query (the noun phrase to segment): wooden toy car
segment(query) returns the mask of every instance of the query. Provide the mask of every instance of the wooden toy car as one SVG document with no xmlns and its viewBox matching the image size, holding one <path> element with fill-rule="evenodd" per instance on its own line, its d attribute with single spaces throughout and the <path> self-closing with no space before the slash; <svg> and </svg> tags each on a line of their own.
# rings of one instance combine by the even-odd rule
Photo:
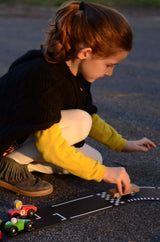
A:
<svg viewBox="0 0 160 242">
<path fill-rule="evenodd" d="M 37 210 L 37 207 L 36 207 L 32 205 L 22 205 L 22 202 L 19 200 L 15 200 L 14 203 L 14 208 L 9 209 L 8 214 L 7 212 L 8 216 L 8 217 L 12 218 L 13 217 L 25 217 L 23 216 L 27 217 L 26 216 L 30 218 L 32 217 Z"/>
<path fill-rule="evenodd" d="M 118 191 L 116 187 L 112 189 L 110 189 L 106 192 L 112 196 L 112 197 L 117 198 L 121 198 L 121 196 Z M 125 194 L 122 196 L 130 194 L 132 196 L 134 196 L 136 193 L 140 191 L 140 187 L 134 184 L 131 184 L 131 189 L 130 193 Z"/>
<path fill-rule="evenodd" d="M 0 228 L 0 239 L 2 239 L 2 232 Z M 2 223 L 2 222 L 1 218 L 0 221 L 0 227 Z"/>
<path fill-rule="evenodd" d="M 4 228 L 8 233 L 11 236 L 16 236 L 20 231 L 24 230 L 28 231 L 32 231 L 34 227 L 34 222 L 29 219 L 18 219 L 14 217 L 10 219 L 12 220 L 10 221 L 5 222 L 4 227 Z"/>
</svg>

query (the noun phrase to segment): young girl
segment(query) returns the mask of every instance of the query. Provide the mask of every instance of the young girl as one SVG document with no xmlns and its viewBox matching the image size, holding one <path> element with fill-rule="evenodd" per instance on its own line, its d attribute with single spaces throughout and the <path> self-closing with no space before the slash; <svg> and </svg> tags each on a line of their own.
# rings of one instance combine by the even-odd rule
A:
<svg viewBox="0 0 160 242">
<path fill-rule="evenodd" d="M 55 172 L 70 173 L 85 179 L 113 183 L 117 185 L 120 195 L 130 191 L 130 178 L 126 171 L 123 167 L 107 167 L 102 164 L 102 157 L 100 153 L 85 143 L 85 138 L 89 136 L 105 145 L 109 148 L 118 152 L 122 151 L 126 152 L 147 151 L 156 146 L 153 142 L 146 138 L 135 141 L 127 141 L 102 119 L 98 116 L 96 107 L 92 102 L 92 97 L 90 91 L 91 83 L 98 78 L 106 76 L 111 76 L 115 65 L 124 60 L 128 55 L 132 47 L 132 30 L 126 19 L 117 11 L 107 7 L 92 3 L 87 3 L 75 1 L 66 3 L 62 8 L 58 10 L 54 24 L 50 24 L 47 39 L 41 50 L 31 50 L 12 64 L 7 72 L 0 80 L 0 186 L 26 196 L 41 196 L 49 194 L 53 191 L 53 186 L 47 182 L 35 177 L 31 174 L 32 170 L 50 174 Z"/>
</svg>

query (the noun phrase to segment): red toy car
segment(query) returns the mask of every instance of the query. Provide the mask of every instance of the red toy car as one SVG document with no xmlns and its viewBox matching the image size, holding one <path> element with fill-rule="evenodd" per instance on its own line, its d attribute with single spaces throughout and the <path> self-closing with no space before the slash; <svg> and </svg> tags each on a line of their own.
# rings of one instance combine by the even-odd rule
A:
<svg viewBox="0 0 160 242">
<path fill-rule="evenodd" d="M 0 241 L 2 238 L 2 232 L 0 228 Z M 1 218 L 0 221 L 0 227 L 2 223 L 2 222 Z"/>
<path fill-rule="evenodd" d="M 27 217 L 31 218 L 37 210 L 37 207 L 36 207 L 32 205 L 22 205 L 22 202 L 19 200 L 15 200 L 14 203 L 14 208 L 9 209 L 8 214 L 7 212 L 8 216 L 8 217 L 12 218 L 13 217 Z"/>
</svg>

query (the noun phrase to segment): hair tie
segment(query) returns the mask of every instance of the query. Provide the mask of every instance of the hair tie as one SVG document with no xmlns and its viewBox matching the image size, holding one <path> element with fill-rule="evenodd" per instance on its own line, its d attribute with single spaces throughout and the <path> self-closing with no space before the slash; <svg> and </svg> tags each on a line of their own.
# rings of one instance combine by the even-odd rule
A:
<svg viewBox="0 0 160 242">
<path fill-rule="evenodd" d="M 82 11 L 83 11 L 85 6 L 85 2 L 81 1 L 83 2 L 80 2 L 79 6 L 79 10 Z"/>
</svg>

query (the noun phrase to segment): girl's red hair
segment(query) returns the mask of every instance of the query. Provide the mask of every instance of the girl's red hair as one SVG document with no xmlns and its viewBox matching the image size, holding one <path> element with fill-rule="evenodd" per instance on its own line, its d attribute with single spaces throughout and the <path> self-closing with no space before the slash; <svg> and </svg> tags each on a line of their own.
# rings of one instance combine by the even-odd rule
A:
<svg viewBox="0 0 160 242">
<path fill-rule="evenodd" d="M 124 16 L 117 11 L 111 8 L 94 3 L 90 3 L 86 2 L 83 5 L 83 10 L 79 10 L 80 5 L 80 1 L 72 1 L 74 2 L 69 2 L 64 5 L 58 10 L 56 14 L 55 23 L 50 25 L 46 42 L 43 46 L 45 50 L 45 56 L 48 61 L 58 62 L 62 61 L 66 61 L 74 57 L 76 48 L 79 43 L 81 43 L 88 47 L 92 48 L 93 54 L 100 57 L 107 57 L 115 53 L 120 49 L 130 51 L 132 47 L 132 41 L 133 37 L 132 30 L 128 22 Z"/>
</svg>

